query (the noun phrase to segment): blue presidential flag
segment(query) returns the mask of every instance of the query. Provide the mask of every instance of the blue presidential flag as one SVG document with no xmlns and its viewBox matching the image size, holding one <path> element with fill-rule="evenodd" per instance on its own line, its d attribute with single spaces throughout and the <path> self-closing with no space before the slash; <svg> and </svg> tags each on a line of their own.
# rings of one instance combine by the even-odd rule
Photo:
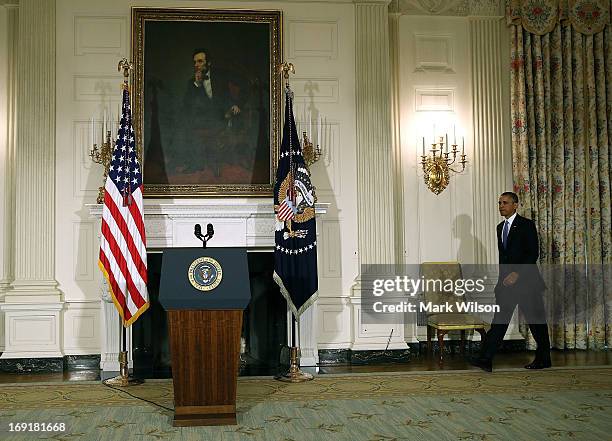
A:
<svg viewBox="0 0 612 441">
<path fill-rule="evenodd" d="M 316 299 L 318 288 L 315 207 L 315 190 L 310 179 L 310 173 L 304 161 L 293 114 L 293 93 L 287 87 L 286 94 L 285 117 L 283 135 L 276 176 L 274 191 L 274 206 L 276 217 L 275 240 L 275 264 L 274 279 L 297 319 Z"/>
</svg>

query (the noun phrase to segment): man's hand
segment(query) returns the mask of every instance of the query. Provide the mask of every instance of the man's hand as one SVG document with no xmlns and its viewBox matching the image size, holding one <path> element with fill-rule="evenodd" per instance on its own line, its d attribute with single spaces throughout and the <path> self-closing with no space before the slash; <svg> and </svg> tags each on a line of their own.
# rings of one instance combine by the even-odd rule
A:
<svg viewBox="0 0 612 441">
<path fill-rule="evenodd" d="M 229 110 L 225 113 L 225 118 L 228 119 L 235 115 L 239 114 L 241 112 L 240 108 L 236 105 L 232 105 Z"/>
<path fill-rule="evenodd" d="M 515 284 L 519 277 L 518 273 L 516 272 L 512 272 L 506 276 L 503 281 L 502 284 L 507 287 L 512 286 Z"/>
</svg>

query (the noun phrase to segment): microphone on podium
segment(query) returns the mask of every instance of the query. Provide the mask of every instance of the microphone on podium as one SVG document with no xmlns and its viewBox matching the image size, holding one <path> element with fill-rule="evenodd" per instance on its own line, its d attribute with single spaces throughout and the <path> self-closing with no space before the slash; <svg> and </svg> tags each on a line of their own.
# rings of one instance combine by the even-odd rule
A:
<svg viewBox="0 0 612 441">
<path fill-rule="evenodd" d="M 209 239 L 213 237 L 214 233 L 214 229 L 212 223 L 208 223 L 207 226 L 207 231 L 206 235 L 208 238 Z"/>
<path fill-rule="evenodd" d="M 212 223 L 208 223 L 207 228 L 206 235 L 202 235 L 202 229 L 200 224 L 195 224 L 194 229 L 194 236 L 201 240 L 204 248 L 206 248 L 206 244 L 208 240 L 209 240 L 213 237 L 214 233 L 214 229 Z"/>
</svg>

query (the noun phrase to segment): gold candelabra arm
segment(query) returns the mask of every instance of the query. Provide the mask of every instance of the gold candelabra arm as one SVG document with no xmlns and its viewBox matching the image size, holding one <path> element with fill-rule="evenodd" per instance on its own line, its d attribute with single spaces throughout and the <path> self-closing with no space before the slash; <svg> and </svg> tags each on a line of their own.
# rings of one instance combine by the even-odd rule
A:
<svg viewBox="0 0 612 441">
<path fill-rule="evenodd" d="M 310 141 L 306 132 L 302 132 L 303 157 L 306 164 L 309 167 L 321 158 L 321 150 L 319 145 L 314 146 L 311 140 Z"/>
<path fill-rule="evenodd" d="M 103 175 L 103 186 L 99 187 L 99 190 L 97 198 L 97 203 L 103 203 L 104 197 L 104 186 L 107 177 L 112 156 L 112 152 L 114 144 L 111 140 L 111 131 L 107 131 L 104 139 L 100 147 L 95 143 L 89 153 L 89 155 L 94 163 L 101 164 L 104 170 Z"/>
</svg>

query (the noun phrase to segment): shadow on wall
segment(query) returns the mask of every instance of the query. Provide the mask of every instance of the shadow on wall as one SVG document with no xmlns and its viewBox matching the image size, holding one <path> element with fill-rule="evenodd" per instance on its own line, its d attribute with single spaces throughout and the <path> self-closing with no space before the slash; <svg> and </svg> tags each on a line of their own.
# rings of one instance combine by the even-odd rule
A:
<svg viewBox="0 0 612 441">
<path fill-rule="evenodd" d="M 465 214 L 460 214 L 454 220 L 452 230 L 453 237 L 460 240 L 457 250 L 456 260 L 464 264 L 487 263 L 486 249 L 482 243 L 473 234 L 473 222 L 471 217 Z M 482 262 L 476 262 L 476 256 L 483 256 Z"/>
</svg>

